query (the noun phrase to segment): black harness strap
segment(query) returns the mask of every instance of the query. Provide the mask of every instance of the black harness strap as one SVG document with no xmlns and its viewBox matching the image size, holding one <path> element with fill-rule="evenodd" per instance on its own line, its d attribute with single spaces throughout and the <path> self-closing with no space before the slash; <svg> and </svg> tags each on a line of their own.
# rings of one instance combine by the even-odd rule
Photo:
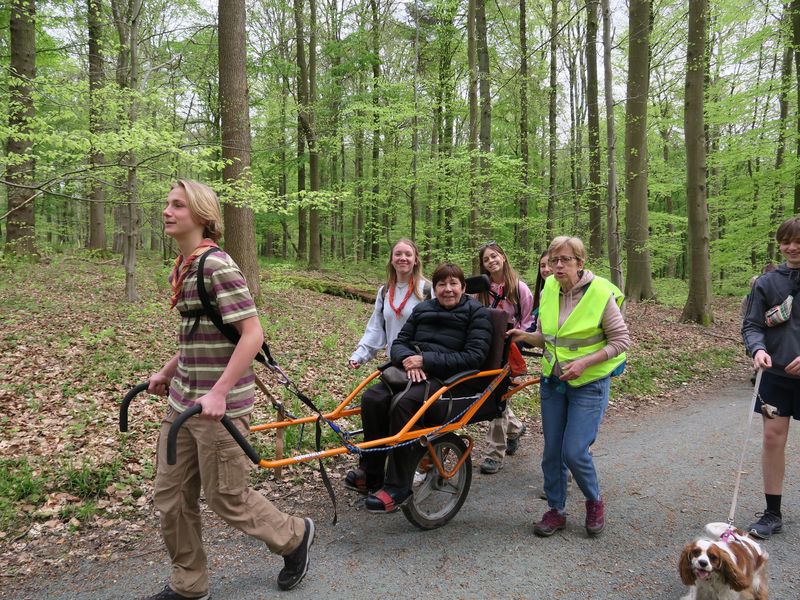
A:
<svg viewBox="0 0 800 600">
<path fill-rule="evenodd" d="M 489 308 L 497 308 L 497 305 L 502 301 L 508 299 L 504 289 L 502 293 L 498 294 L 490 290 L 489 288 L 488 293 L 493 300 Z M 521 316 L 519 285 L 517 288 L 517 302 L 515 305 L 515 316 L 516 322 L 522 323 Z"/>
<path fill-rule="evenodd" d="M 197 273 L 197 290 L 203 309 L 181 312 L 181 316 L 190 318 L 194 317 L 195 321 L 187 337 L 191 339 L 196 331 L 201 317 L 206 316 L 225 337 L 234 345 L 238 344 L 241 336 L 234 326 L 224 323 L 220 313 L 213 308 L 205 286 L 204 277 L 204 266 L 207 256 L 220 249 L 212 247 L 201 255 L 198 260 Z M 265 341 L 255 357 L 257 361 L 282 375 L 282 384 L 304 404 L 317 415 L 315 438 L 315 452 L 321 452 L 321 421 L 324 420 L 343 440 L 341 430 L 325 417 L 309 397 L 302 392 L 298 387 L 285 376 L 271 355 L 268 345 Z M 319 458 L 319 472 L 331 500 L 334 509 L 333 526 L 337 523 L 338 517 L 336 497 L 321 458 Z M 347 442 L 348 447 L 353 446 Z"/>
</svg>

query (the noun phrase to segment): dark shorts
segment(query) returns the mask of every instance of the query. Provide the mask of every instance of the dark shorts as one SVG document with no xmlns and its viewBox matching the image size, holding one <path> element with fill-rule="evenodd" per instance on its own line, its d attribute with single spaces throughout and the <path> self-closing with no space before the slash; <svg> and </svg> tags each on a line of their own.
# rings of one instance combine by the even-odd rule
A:
<svg viewBox="0 0 800 600">
<path fill-rule="evenodd" d="M 759 390 L 759 394 L 755 406 L 755 412 L 761 413 L 762 401 L 777 408 L 779 416 L 792 417 L 796 420 L 800 420 L 800 380 L 781 376 L 765 371 L 762 375 Z"/>
</svg>

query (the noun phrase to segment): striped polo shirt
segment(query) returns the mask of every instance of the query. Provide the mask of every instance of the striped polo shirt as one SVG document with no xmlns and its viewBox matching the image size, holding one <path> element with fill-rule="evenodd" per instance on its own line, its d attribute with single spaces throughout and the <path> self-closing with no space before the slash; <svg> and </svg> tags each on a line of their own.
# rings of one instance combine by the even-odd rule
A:
<svg viewBox="0 0 800 600">
<path fill-rule="evenodd" d="M 182 317 L 179 332 L 179 361 L 176 373 L 170 384 L 169 403 L 178 413 L 193 405 L 196 400 L 211 390 L 227 366 L 235 347 L 206 316 L 202 316 L 191 340 L 188 336 L 197 317 Z M 204 282 L 211 304 L 221 315 L 224 323 L 229 324 L 258 315 L 242 272 L 230 257 L 221 250 L 208 255 L 204 265 Z M 251 365 L 226 396 L 226 415 L 231 418 L 245 415 L 252 411 L 254 402 L 254 373 Z M 199 258 L 194 261 L 184 282 L 182 294 L 175 307 L 180 311 L 203 310 L 197 290 L 197 268 Z"/>
</svg>

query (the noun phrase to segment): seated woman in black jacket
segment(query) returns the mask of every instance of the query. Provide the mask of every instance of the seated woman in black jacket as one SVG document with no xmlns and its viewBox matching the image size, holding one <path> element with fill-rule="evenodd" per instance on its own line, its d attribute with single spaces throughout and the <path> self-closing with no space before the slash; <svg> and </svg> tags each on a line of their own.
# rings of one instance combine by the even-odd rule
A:
<svg viewBox="0 0 800 600">
<path fill-rule="evenodd" d="M 362 421 L 365 441 L 387 437 L 399 431 L 411 418 L 426 399 L 442 386 L 441 381 L 459 372 L 480 368 L 486 360 L 491 343 L 492 329 L 487 309 L 474 299 L 465 294 L 466 281 L 462 269 L 450 262 L 438 266 L 432 277 L 435 298 L 418 304 L 391 347 L 390 356 L 394 366 L 404 369 L 412 384 L 398 403 L 390 410 L 393 393 L 384 385 L 376 385 L 368 389 L 362 397 Z M 358 468 L 347 473 L 345 486 L 361 492 L 374 492 L 367 497 L 366 508 L 373 512 L 393 512 L 410 497 L 413 472 L 410 446 L 391 449 L 384 479 L 385 452 L 367 452 L 363 454 Z"/>
</svg>

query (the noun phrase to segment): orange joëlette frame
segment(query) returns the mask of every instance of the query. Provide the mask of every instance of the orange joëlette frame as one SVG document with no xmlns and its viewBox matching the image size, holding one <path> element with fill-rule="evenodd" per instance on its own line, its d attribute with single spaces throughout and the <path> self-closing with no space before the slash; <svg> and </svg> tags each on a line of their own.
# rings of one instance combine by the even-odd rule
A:
<svg viewBox="0 0 800 600">
<path fill-rule="evenodd" d="M 434 431 L 438 434 L 454 431 L 466 425 L 509 372 L 509 365 L 499 369 L 482 371 L 459 379 L 450 385 L 442 387 L 429 397 L 400 431 L 389 437 L 352 444 L 354 446 L 363 449 L 386 445 L 391 446 L 421 437 Z M 424 427 L 420 429 L 412 429 L 432 404 L 450 389 L 468 380 L 483 377 L 494 377 L 477 401 L 456 421 L 445 426 Z M 348 448 L 344 446 L 275 460 L 260 459 L 259 466 L 266 468 L 275 468 L 299 463 L 318 458 L 325 458 L 348 453 Z M 332 411 L 324 414 L 325 418 L 332 421 L 361 413 L 361 408 L 347 408 L 350 404 L 364 389 L 367 385 L 380 375 L 381 371 L 377 369 L 367 377 Z M 290 426 L 316 422 L 316 415 L 250 426 L 251 432 L 285 428 Z M 512 387 L 503 395 L 503 399 L 507 399 L 528 385 L 539 382 L 539 378 L 534 378 Z"/>
</svg>

